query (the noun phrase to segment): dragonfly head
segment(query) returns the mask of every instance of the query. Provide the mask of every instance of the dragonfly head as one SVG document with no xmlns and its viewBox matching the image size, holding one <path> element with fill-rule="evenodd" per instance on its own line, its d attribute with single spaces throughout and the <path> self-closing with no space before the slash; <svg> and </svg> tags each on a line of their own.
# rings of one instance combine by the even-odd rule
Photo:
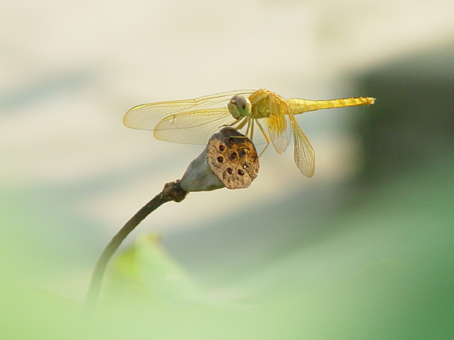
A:
<svg viewBox="0 0 454 340">
<path fill-rule="evenodd" d="M 250 115 L 252 106 L 248 98 L 241 96 L 237 95 L 233 96 L 228 104 L 228 109 L 231 115 L 236 119 Z"/>
</svg>

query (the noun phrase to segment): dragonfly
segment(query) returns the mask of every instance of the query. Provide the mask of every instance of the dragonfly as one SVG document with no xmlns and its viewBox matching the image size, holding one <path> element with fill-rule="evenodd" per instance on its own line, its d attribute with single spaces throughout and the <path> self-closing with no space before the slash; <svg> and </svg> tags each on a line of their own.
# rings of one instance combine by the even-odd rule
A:
<svg viewBox="0 0 454 340">
<path fill-rule="evenodd" d="M 294 144 L 294 162 L 303 175 L 310 177 L 314 174 L 315 166 L 315 153 L 308 139 L 296 120 L 295 115 L 315 110 L 369 105 L 374 104 L 375 98 L 367 97 L 356 97 L 328 100 L 285 99 L 278 95 L 266 89 L 258 90 L 240 90 L 220 93 L 193 99 L 168 101 L 159 102 L 139 105 L 132 108 L 125 114 L 123 121 L 124 125 L 130 128 L 152 130 L 155 138 L 165 141 L 190 144 L 206 144 L 213 133 L 226 126 L 235 128 L 255 143 L 267 143 L 261 154 L 271 142 L 278 154 L 285 152 L 293 134 Z"/>
</svg>

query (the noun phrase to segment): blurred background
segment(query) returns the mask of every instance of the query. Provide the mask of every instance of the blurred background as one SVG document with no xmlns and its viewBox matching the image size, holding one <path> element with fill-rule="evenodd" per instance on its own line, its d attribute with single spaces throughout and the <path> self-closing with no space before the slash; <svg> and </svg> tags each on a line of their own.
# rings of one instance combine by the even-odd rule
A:
<svg viewBox="0 0 454 340">
<path fill-rule="evenodd" d="M 128 238 L 117 261 L 113 262 L 105 300 L 116 305 L 100 311 L 99 338 L 266 339 L 407 339 L 445 339 L 454 337 L 454 180 L 454 41 L 453 4 L 444 0 L 422 1 L 191 1 L 42 1 L 3 2 L 0 26 L 0 251 L 2 300 L 0 328 L 4 338 L 66 338 L 76 326 L 94 264 L 108 241 L 139 208 L 160 192 L 164 183 L 180 178 L 191 160 L 197 157 L 204 147 L 155 141 L 151 132 L 127 129 L 122 123 L 123 114 L 134 105 L 157 101 L 193 98 L 230 90 L 266 88 L 286 98 L 327 99 L 360 96 L 377 97 L 374 106 L 311 112 L 297 118 L 316 151 L 316 172 L 311 180 L 301 175 L 293 162 L 293 148 L 279 156 L 270 147 L 260 159 L 260 174 L 248 190 L 219 190 L 207 193 L 192 193 L 181 203 L 168 203 L 149 216 Z M 115 304 L 123 295 L 128 303 Z"/>
</svg>

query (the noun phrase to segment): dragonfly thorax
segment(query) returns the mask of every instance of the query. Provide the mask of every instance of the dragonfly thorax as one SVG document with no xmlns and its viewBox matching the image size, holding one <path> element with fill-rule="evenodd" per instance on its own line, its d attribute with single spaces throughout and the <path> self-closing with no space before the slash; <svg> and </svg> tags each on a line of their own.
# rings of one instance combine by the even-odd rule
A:
<svg viewBox="0 0 454 340">
<path fill-rule="evenodd" d="M 232 116 L 236 119 L 243 117 L 249 116 L 251 112 L 251 108 L 252 106 L 248 98 L 241 96 L 236 95 L 231 98 L 231 99 L 227 106 L 229 111 Z"/>
<path fill-rule="evenodd" d="M 252 104 L 251 114 L 251 118 L 256 119 L 264 118 L 268 118 L 276 112 L 281 110 L 281 106 L 288 109 L 286 101 L 281 98 L 272 92 L 264 89 L 260 89 L 252 94 L 249 98 Z"/>
</svg>

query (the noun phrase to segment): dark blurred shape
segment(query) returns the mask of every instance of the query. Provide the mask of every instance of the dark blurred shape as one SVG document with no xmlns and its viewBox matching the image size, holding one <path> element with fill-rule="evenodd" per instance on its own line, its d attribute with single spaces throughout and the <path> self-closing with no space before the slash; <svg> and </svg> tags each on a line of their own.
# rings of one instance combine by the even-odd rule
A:
<svg viewBox="0 0 454 340">
<path fill-rule="evenodd" d="M 365 162 L 361 177 L 362 184 L 373 185 L 400 176 L 404 176 L 410 171 L 416 170 L 420 171 L 432 166 L 442 158 L 454 156 L 454 70 L 453 66 L 454 54 L 454 46 L 449 46 L 414 56 L 404 58 L 375 70 L 365 77 L 364 92 L 377 98 L 377 102 L 360 118 L 358 127 L 362 140 L 365 153 Z"/>
</svg>

